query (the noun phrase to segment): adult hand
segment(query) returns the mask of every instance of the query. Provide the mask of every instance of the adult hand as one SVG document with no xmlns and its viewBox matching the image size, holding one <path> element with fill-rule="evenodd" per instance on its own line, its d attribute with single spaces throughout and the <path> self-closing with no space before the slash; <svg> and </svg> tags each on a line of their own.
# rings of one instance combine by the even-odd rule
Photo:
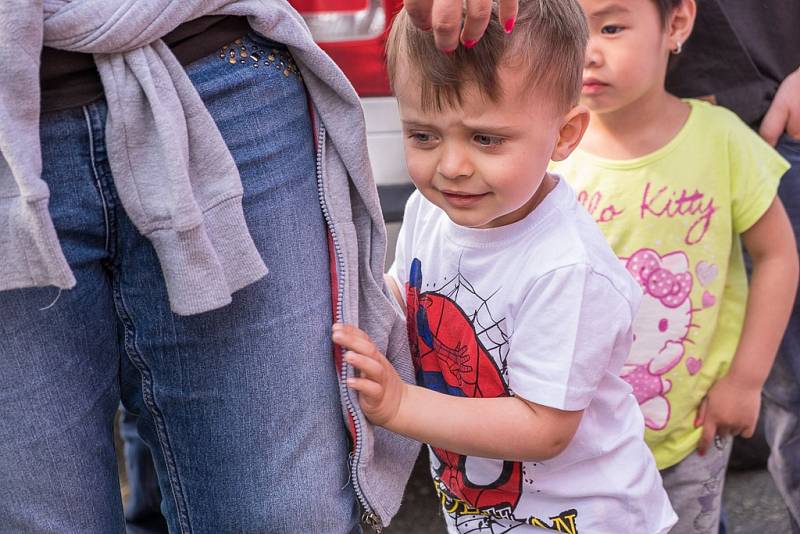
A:
<svg viewBox="0 0 800 534">
<path fill-rule="evenodd" d="M 492 0 L 466 0 L 466 11 L 462 29 L 462 0 L 405 0 L 405 8 L 414 24 L 421 29 L 427 31 L 433 31 L 436 45 L 441 50 L 445 52 L 452 52 L 457 48 L 459 41 L 469 48 L 473 47 L 483 35 L 488 25 L 492 11 Z M 508 34 L 513 30 L 518 8 L 518 0 L 498 0 L 498 19 Z"/>
<path fill-rule="evenodd" d="M 775 146 L 784 132 L 796 139 L 800 139 L 800 68 L 784 79 L 779 88 L 761 124 L 759 134 L 770 144 Z"/>
</svg>

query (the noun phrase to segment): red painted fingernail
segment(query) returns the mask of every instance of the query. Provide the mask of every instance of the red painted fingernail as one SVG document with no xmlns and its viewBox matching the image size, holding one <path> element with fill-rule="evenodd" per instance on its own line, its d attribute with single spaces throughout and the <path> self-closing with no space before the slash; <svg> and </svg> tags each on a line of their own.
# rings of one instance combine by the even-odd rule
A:
<svg viewBox="0 0 800 534">
<path fill-rule="evenodd" d="M 507 20 L 504 25 L 504 30 L 507 34 L 512 32 L 515 25 L 515 18 L 512 17 Z"/>
<path fill-rule="evenodd" d="M 470 39 L 471 40 L 467 40 L 463 41 L 463 45 L 467 48 L 470 49 L 474 47 L 477 43 L 479 41 Z"/>
<path fill-rule="evenodd" d="M 442 52 L 449 55 L 454 53 L 455 52 L 455 48 L 451 48 L 453 49 L 442 49 Z"/>
</svg>

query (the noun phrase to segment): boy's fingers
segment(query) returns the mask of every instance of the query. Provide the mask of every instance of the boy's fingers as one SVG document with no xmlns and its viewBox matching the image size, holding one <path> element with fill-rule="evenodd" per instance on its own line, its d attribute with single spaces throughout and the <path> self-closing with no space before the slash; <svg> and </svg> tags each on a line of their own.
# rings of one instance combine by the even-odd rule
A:
<svg viewBox="0 0 800 534">
<path fill-rule="evenodd" d="M 461 27 L 462 0 L 435 0 L 432 7 L 431 16 L 431 23 L 437 48 L 442 51 L 449 53 L 454 51 L 458 47 Z"/>
<path fill-rule="evenodd" d="M 492 4 L 491 0 L 466 0 L 466 14 L 463 27 L 461 34 L 461 41 L 466 48 L 473 48 L 483 35 L 489 23 L 492 12 Z"/>
<path fill-rule="evenodd" d="M 431 16 L 433 0 L 405 0 L 404 6 L 413 24 L 422 30 L 429 31 L 432 27 Z"/>
<path fill-rule="evenodd" d="M 374 360 L 380 360 L 379 353 L 373 343 L 369 338 L 366 339 L 358 337 L 354 337 L 340 342 L 334 335 L 334 341 L 338 343 L 350 351 L 354 352 Z"/>
<path fill-rule="evenodd" d="M 344 323 L 335 323 L 332 328 L 333 334 L 340 333 L 348 337 L 359 337 L 369 339 L 368 335 L 364 331 L 357 327 L 353 325 Z"/>
<path fill-rule="evenodd" d="M 747 439 L 751 438 L 754 434 L 756 426 L 752 425 L 753 426 L 746 427 L 740 434 L 742 437 Z"/>
<path fill-rule="evenodd" d="M 362 373 L 362 376 L 378 381 L 383 381 L 384 371 L 382 365 L 376 360 L 354 352 L 349 351 L 344 356 L 345 360 Z"/>
<path fill-rule="evenodd" d="M 349 325 L 335 325 L 333 329 L 332 339 L 336 343 L 347 348 L 363 354 L 370 354 L 375 351 L 374 345 L 367 334 L 356 327 Z"/>
<path fill-rule="evenodd" d="M 498 4 L 498 17 L 506 32 L 507 33 L 511 33 L 513 29 L 516 20 L 518 9 L 518 0 L 500 0 Z"/>
<path fill-rule="evenodd" d="M 367 396 L 367 397 L 380 398 L 382 394 L 383 389 L 381 385 L 373 381 L 366 378 L 355 377 L 347 378 L 347 385 L 352 389 L 359 392 L 359 394 Z"/>
</svg>

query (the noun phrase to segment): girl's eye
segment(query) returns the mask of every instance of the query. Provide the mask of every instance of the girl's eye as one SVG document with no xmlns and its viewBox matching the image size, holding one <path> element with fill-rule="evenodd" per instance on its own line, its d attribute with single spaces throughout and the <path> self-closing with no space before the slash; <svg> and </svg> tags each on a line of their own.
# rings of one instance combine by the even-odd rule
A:
<svg viewBox="0 0 800 534">
<path fill-rule="evenodd" d="M 615 25 L 607 25 L 602 27 L 601 32 L 602 34 L 613 35 L 617 34 L 623 30 L 623 27 Z"/>
<path fill-rule="evenodd" d="M 474 136 L 474 140 L 480 145 L 486 147 L 496 146 L 501 144 L 505 140 L 500 137 L 483 134 L 479 134 Z"/>
</svg>

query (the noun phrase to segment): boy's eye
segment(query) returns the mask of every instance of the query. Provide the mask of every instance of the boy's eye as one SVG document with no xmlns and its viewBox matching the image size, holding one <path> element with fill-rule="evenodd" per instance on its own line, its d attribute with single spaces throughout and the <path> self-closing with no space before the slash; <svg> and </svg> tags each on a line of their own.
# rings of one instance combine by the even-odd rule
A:
<svg viewBox="0 0 800 534">
<path fill-rule="evenodd" d="M 614 25 L 606 25 L 601 28 L 601 33 L 603 34 L 612 35 L 620 33 L 623 29 L 623 27 L 622 26 Z"/>
<path fill-rule="evenodd" d="M 483 134 L 475 135 L 473 139 L 480 145 L 485 147 L 500 145 L 504 140 L 500 137 Z"/>
<path fill-rule="evenodd" d="M 427 143 L 431 142 L 433 138 L 430 134 L 422 132 L 412 132 L 408 135 L 410 139 L 418 143 Z"/>
</svg>

